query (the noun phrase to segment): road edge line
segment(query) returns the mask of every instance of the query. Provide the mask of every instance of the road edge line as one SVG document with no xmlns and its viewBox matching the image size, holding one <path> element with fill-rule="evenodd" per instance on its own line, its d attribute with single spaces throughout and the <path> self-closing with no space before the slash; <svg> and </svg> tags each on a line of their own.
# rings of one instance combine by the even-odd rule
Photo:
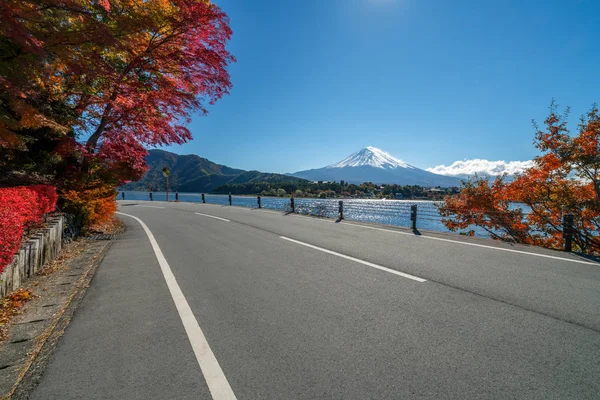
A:
<svg viewBox="0 0 600 400">
<path fill-rule="evenodd" d="M 425 235 L 415 235 L 414 233 L 402 232 L 390 229 L 380 228 L 368 226 L 352 223 L 344 222 L 344 225 L 347 225 L 387 232 L 404 235 L 412 236 L 420 240 L 424 239 L 435 240 L 452 243 L 489 249 L 510 252 L 553 259 L 563 261 L 583 264 L 596 266 L 600 266 L 600 264 L 596 262 L 578 260 L 555 256 L 530 252 L 522 250 L 510 249 L 500 247 L 468 242 Z"/>
<path fill-rule="evenodd" d="M 117 214 L 133 218 L 142 226 L 151 244 L 157 259 L 171 295 L 176 307 L 204 378 L 211 393 L 212 398 L 216 400 L 236 400 L 236 397 L 215 356 L 210 347 L 202 330 L 177 282 L 175 277 L 155 238 L 151 231 L 141 219 L 133 215 L 117 212 Z"/>
</svg>

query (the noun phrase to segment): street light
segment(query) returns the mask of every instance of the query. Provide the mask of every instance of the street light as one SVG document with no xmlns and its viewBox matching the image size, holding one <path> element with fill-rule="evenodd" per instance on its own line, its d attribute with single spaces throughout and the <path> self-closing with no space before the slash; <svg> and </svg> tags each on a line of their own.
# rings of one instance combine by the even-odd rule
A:
<svg viewBox="0 0 600 400">
<path fill-rule="evenodd" d="M 170 171 L 168 167 L 164 167 L 162 170 L 162 173 L 163 175 L 166 179 L 166 200 L 168 203 L 168 184 L 170 173 Z"/>
</svg>

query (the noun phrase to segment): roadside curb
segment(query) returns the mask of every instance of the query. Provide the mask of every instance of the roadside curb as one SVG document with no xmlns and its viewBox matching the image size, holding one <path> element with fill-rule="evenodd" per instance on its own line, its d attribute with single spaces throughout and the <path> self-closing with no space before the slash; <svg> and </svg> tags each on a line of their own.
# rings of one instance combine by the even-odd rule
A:
<svg viewBox="0 0 600 400">
<path fill-rule="evenodd" d="M 84 296 L 93 278 L 98 267 L 114 241 L 114 240 L 99 241 L 94 246 L 84 254 L 77 256 L 69 263 L 70 267 L 75 264 L 79 263 L 83 265 L 76 268 L 85 270 L 75 283 L 75 287 L 61 306 L 60 310 L 52 315 L 52 321 L 35 339 L 33 347 L 29 350 L 22 366 L 11 389 L 3 395 L 2 400 L 9 399 L 27 399 L 32 390 L 40 381 L 46 366 L 61 337 L 72 318 L 80 302 Z"/>
</svg>

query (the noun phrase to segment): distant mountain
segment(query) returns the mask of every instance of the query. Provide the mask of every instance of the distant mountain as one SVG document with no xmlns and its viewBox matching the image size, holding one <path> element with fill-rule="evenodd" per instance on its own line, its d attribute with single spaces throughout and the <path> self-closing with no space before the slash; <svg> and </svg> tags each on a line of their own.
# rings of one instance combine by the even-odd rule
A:
<svg viewBox="0 0 600 400">
<path fill-rule="evenodd" d="M 122 186 L 121 190 L 140 190 L 147 191 L 151 188 L 156 191 L 163 191 L 165 187 L 165 178 L 162 173 L 162 169 L 167 166 L 170 170 L 169 185 L 170 190 L 184 192 L 208 192 L 220 185 L 227 184 L 255 182 L 272 182 L 297 181 L 303 179 L 282 174 L 266 173 L 236 169 L 221 165 L 196 155 L 180 155 L 162 150 L 150 150 L 146 160 L 149 170 L 140 181 L 132 182 Z"/>
<path fill-rule="evenodd" d="M 445 187 L 459 186 L 460 182 L 459 178 L 440 175 L 420 169 L 394 157 L 379 149 L 370 146 L 360 150 L 341 161 L 322 168 L 296 172 L 290 175 L 297 177 L 315 181 L 338 181 L 343 180 L 350 183 L 357 183 L 370 182 L 382 184 L 416 185 L 430 187 L 440 186 Z"/>
</svg>

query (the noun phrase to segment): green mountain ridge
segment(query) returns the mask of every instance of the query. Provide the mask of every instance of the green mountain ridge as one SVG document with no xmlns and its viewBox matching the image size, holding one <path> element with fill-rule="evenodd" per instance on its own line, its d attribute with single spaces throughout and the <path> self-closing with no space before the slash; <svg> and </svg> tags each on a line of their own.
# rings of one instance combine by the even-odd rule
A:
<svg viewBox="0 0 600 400">
<path fill-rule="evenodd" d="M 169 179 L 169 190 L 184 192 L 209 192 L 221 185 L 228 184 L 239 184 L 253 182 L 267 182 L 274 183 L 303 181 L 303 179 L 287 175 L 237 169 L 215 163 L 205 158 L 194 155 L 180 155 L 162 150 L 154 149 L 149 151 L 146 161 L 149 167 L 148 171 L 141 180 L 123 185 L 120 190 L 159 191 L 164 191 L 166 180 L 162 173 L 163 167 L 168 167 L 171 172 Z"/>
</svg>

